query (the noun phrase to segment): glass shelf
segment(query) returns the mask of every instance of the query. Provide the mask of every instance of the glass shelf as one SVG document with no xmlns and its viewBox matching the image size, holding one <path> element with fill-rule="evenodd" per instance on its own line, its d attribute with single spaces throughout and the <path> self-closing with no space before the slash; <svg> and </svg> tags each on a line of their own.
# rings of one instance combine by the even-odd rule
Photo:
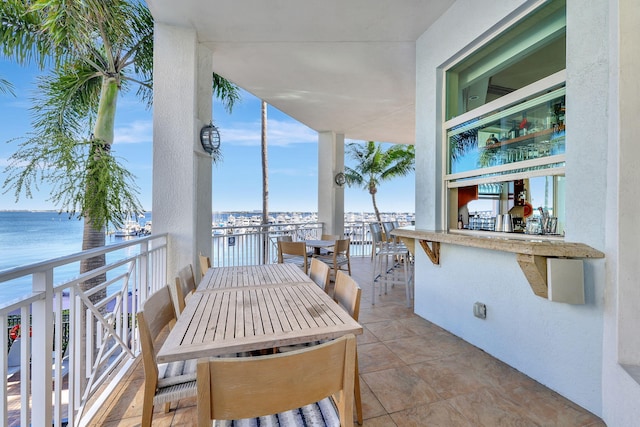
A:
<svg viewBox="0 0 640 427">
<path fill-rule="evenodd" d="M 477 175 L 482 175 L 485 168 L 506 165 L 510 165 L 506 168 L 519 167 L 518 162 L 544 158 L 565 153 L 565 88 L 563 87 L 497 112 L 493 112 L 460 125 L 448 130 L 449 174 L 465 173 L 468 177 L 470 171 L 477 170 Z"/>
</svg>

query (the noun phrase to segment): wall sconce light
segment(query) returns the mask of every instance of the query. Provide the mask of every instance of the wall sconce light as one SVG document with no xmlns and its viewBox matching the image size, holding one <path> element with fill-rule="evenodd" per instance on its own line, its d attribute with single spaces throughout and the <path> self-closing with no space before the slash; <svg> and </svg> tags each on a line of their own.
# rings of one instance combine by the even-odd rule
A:
<svg viewBox="0 0 640 427">
<path fill-rule="evenodd" d="M 334 180 L 337 185 L 341 187 L 345 184 L 346 180 L 346 178 L 343 172 L 340 172 L 335 175 Z"/>
<path fill-rule="evenodd" d="M 221 144 L 219 131 L 218 131 L 217 127 L 213 125 L 212 120 L 209 125 L 203 126 L 200 132 L 200 141 L 204 151 L 211 155 L 215 152 L 217 152 Z"/>
</svg>

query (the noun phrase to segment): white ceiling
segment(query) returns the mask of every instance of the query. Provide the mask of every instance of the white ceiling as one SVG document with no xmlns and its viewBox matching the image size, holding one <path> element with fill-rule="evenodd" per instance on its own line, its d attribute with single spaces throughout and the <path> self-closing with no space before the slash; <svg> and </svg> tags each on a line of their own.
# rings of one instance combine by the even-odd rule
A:
<svg viewBox="0 0 640 427">
<path fill-rule="evenodd" d="M 196 29 L 199 40 L 213 51 L 214 71 L 314 130 L 342 133 L 349 139 L 411 144 L 415 140 L 415 40 L 456 0 L 189 0 L 146 0 L 156 21 Z"/>
</svg>

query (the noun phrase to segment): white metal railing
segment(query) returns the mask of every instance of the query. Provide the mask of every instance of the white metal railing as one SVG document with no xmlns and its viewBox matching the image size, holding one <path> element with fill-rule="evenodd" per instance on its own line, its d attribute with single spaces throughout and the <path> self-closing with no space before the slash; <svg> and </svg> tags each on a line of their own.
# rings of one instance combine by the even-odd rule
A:
<svg viewBox="0 0 640 427">
<path fill-rule="evenodd" d="M 277 237 L 285 235 L 290 235 L 294 241 L 314 239 L 320 239 L 323 229 L 323 223 L 312 222 L 314 223 L 296 223 L 242 226 L 234 226 L 212 227 L 212 266 L 216 267 L 260 264 L 277 262 Z M 369 222 L 360 221 L 345 223 L 343 236 L 351 238 L 350 255 L 355 256 L 370 256 L 372 248 L 372 243 L 369 228 Z"/>
<path fill-rule="evenodd" d="M 54 259 L 1 271 L 0 286 L 27 286 L 28 294 L 13 301 L 0 301 L 0 355 L 7 355 L 12 345 L 19 346 L 19 364 L 11 368 L 7 357 L 0 358 L 0 373 L 3 383 L 0 387 L 0 426 L 86 425 L 118 384 L 140 351 L 134 315 L 149 295 L 166 284 L 167 270 L 167 234 L 139 238 Z M 247 227 L 243 226 L 213 227 L 212 266 L 244 265 L 277 262 L 277 236 L 291 234 L 294 240 L 317 239 L 322 235 L 322 223 L 297 223 Z M 351 237 L 351 256 L 369 256 L 372 248 L 368 221 L 345 222 L 345 237 Z M 107 259 L 104 266 L 74 277 L 64 277 L 62 272 L 79 271 L 80 261 L 103 255 Z M 10 339 L 11 328 L 20 323 L 20 339 Z M 83 284 L 92 278 L 99 283 L 90 289 L 83 289 Z M 10 368 L 19 370 L 9 376 Z"/>
<path fill-rule="evenodd" d="M 135 314 L 148 295 L 166 284 L 167 234 L 161 234 L 132 240 L 34 264 L 14 268 L 0 272 L 0 286 L 24 286 L 25 282 L 31 285 L 31 293 L 15 301 L 0 303 L 0 355 L 7 355 L 10 345 L 19 345 L 19 372 L 9 375 L 8 357 L 2 357 L 0 368 L 3 383 L 0 387 L 0 425 L 43 426 L 86 425 L 130 367 L 140 350 L 135 324 Z M 106 262 L 104 266 L 75 277 L 58 279 L 61 270 L 69 271 L 69 267 L 96 256 L 105 256 Z M 20 322 L 20 338 L 12 342 L 10 335 L 16 321 Z M 92 278 L 97 284 L 90 289 L 83 289 L 83 283 Z"/>
</svg>

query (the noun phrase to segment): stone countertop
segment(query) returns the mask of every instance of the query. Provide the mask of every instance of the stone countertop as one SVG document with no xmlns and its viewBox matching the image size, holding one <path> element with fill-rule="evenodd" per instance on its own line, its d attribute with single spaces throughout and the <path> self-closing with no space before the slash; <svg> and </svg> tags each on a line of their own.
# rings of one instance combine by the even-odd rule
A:
<svg viewBox="0 0 640 427">
<path fill-rule="evenodd" d="M 410 238 L 431 242 L 436 242 L 471 247 L 530 255 L 548 257 L 583 258 L 604 258 L 604 253 L 585 244 L 579 243 L 566 242 L 562 239 L 555 238 L 547 239 L 541 236 L 516 235 L 512 237 L 506 233 L 495 233 L 487 232 L 483 236 L 476 233 L 440 231 L 421 229 L 410 226 L 393 229 L 391 234 L 399 237 Z"/>
</svg>

